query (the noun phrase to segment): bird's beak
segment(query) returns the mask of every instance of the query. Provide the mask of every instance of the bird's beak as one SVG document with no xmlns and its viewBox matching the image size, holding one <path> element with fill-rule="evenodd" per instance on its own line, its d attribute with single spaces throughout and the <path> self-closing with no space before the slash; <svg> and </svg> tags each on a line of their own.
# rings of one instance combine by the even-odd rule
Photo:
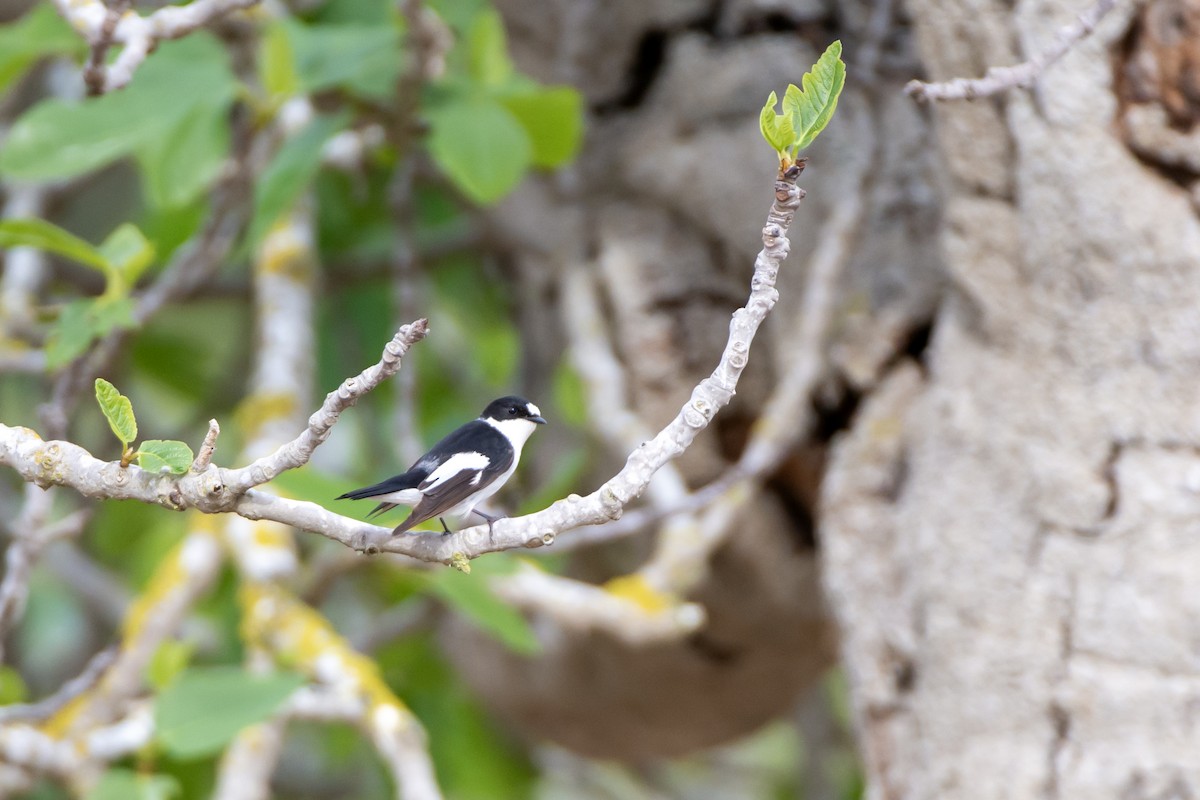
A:
<svg viewBox="0 0 1200 800">
<path fill-rule="evenodd" d="M 539 415 L 536 415 L 526 418 L 530 421 L 536 424 L 547 424 L 547 420 Z"/>
</svg>

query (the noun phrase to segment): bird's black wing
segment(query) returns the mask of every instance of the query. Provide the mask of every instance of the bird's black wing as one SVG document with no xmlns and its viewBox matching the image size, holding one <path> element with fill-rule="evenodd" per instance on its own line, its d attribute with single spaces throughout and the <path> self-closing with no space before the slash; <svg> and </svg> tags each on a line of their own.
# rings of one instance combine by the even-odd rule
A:
<svg viewBox="0 0 1200 800">
<path fill-rule="evenodd" d="M 487 423 L 476 421 L 460 429 L 439 444 L 429 455 L 439 455 L 440 463 L 418 487 L 423 496 L 406 520 L 395 529 L 395 533 L 403 533 L 422 522 L 442 515 L 490 484 L 509 469 L 513 462 L 514 453 L 511 445 L 506 438 Z M 451 472 L 447 471 L 455 462 L 458 458 L 463 467 Z M 447 448 L 439 453 L 443 445 Z"/>
</svg>

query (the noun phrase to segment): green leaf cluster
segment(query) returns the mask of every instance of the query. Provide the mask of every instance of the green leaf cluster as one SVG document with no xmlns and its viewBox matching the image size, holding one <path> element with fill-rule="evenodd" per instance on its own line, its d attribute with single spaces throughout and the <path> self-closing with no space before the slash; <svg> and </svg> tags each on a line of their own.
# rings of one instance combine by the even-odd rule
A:
<svg viewBox="0 0 1200 800">
<path fill-rule="evenodd" d="M 48 4 L 37 4 L 16 23 L 0 28 L 0 91 L 4 91 L 40 59 L 54 55 L 79 55 L 86 51 L 85 43 Z"/>
<path fill-rule="evenodd" d="M 53 98 L 40 102 L 16 120 L 0 153 L 0 175 L 11 179 L 42 181 L 77 177 L 126 157 L 134 157 L 140 166 L 147 197 L 157 205 L 175 208 L 196 199 L 218 173 L 228 148 L 228 111 L 238 89 L 222 47 L 208 34 L 197 33 L 175 42 L 166 42 L 139 68 L 131 84 L 124 90 L 80 102 Z"/>
<path fill-rule="evenodd" d="M 553 168 L 568 162 L 578 151 L 583 133 L 583 103 L 578 91 L 564 86 L 543 86 L 518 73 L 509 58 L 503 22 L 495 9 L 485 8 L 476 13 L 465 33 L 461 71 L 431 90 L 426 113 L 430 127 L 428 146 L 432 157 L 461 190 L 476 203 L 489 204 L 509 193 L 531 168 Z"/>
<path fill-rule="evenodd" d="M 841 59 L 841 42 L 835 40 L 825 51 L 811 70 L 803 75 L 801 81 L 802 88 L 790 83 L 783 97 L 783 114 L 776 113 L 778 101 L 776 93 L 771 93 L 760 114 L 760 129 L 764 138 L 777 152 L 783 170 L 795 162 L 798 152 L 811 144 L 831 120 L 845 81 L 845 66 Z"/>
<path fill-rule="evenodd" d="M 98 404 L 113 433 L 122 444 L 121 464 L 126 467 L 136 458 L 140 467 L 151 472 L 166 471 L 177 474 L 185 473 L 195 458 L 187 443 L 171 440 L 144 440 L 136 452 L 130 446 L 137 439 L 138 429 L 131 401 L 119 392 L 113 384 L 102 378 L 96 378 L 95 383 L 95 393 Z"/>
</svg>

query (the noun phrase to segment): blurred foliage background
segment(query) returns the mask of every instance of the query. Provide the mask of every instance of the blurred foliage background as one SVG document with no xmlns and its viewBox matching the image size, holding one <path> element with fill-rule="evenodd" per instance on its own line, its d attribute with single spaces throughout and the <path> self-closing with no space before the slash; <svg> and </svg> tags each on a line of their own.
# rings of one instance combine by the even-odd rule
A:
<svg viewBox="0 0 1200 800">
<path fill-rule="evenodd" d="M 83 99 L 79 72 L 89 49 L 48 3 L 4 6 L 0 40 L 0 180 L 9 204 L 0 239 L 5 249 L 32 245 L 51 256 L 37 302 L 21 320 L 7 307 L 1 348 L 14 358 L 36 351 L 44 362 L 0 374 L 0 420 L 44 430 L 38 407 L 101 341 L 121 339 L 102 373 L 132 400 L 143 438 L 178 439 L 197 447 L 211 417 L 223 425 L 217 460 L 227 465 L 269 409 L 245 394 L 256 346 L 251 266 L 264 237 L 298 202 L 311 208 L 316 262 L 314 384 L 320 394 L 374 361 L 400 321 L 426 315 L 433 331 L 404 364 L 404 381 L 388 381 L 345 417 L 311 464 L 273 483 L 277 490 L 354 516 L 368 510 L 330 498 L 406 467 L 398 429 L 410 408 L 421 443 L 428 446 L 501 393 L 526 392 L 554 424 L 531 444 L 524 467 L 499 498 L 512 511 L 534 510 L 600 476 L 580 382 L 554 342 L 557 361 L 531 363 L 518 319 L 553 313 L 522 294 L 477 211 L 499 201 L 530 175 L 569 167 L 582 153 L 587 101 L 574 86 L 541 84 L 515 68 L 500 15 L 483 0 L 438 0 L 399 7 L 384 0 L 330 0 L 258 6 L 156 49 L 124 90 Z M 466 688 L 446 659 L 438 629 L 447 612 L 458 615 L 515 651 L 537 658 L 540 640 L 525 617 L 490 595 L 481 576 L 510 570 L 519 556 L 500 553 L 482 560 L 470 578 L 446 570 L 418 571 L 350 555 L 338 544 L 305 533 L 298 538 L 303 567 L 292 583 L 349 641 L 376 660 L 388 685 L 423 722 L 445 796 L 465 800 L 514 798 L 807 797 L 814 773 L 841 798 L 857 797 L 859 780 L 843 728 L 817 764 L 806 760 L 795 713 L 784 704 L 778 720 L 747 739 L 684 759 L 630 764 L 594 761 L 511 731 Z M 185 533 L 186 517 L 133 502 L 100 502 L 80 539 L 52 546 L 32 573 L 25 615 L 11 633 L 0 689 L 9 704 L 51 694 L 114 637 L 125 612 Z M 393 797 L 394 783 L 361 733 L 345 724 L 292 724 L 272 789 L 279 798 Z M 146 679 L 155 693 L 165 692 L 189 670 L 244 661 L 235 569 L 228 563 L 175 642 L 164 642 Z M 163 745 L 159 739 L 119 762 L 89 798 L 208 797 L 213 789 L 220 751 L 182 757 Z M 181 256 L 224 202 L 248 207 L 232 247 L 184 298 L 143 321 L 133 299 Z M 120 453 L 88 391 L 69 411 L 67 435 L 103 459 Z M 233 160 L 254 172 L 243 199 L 215 191 Z M 6 473 L 0 491 L 4 517 L 14 519 L 21 503 L 20 482 Z M 15 195 L 40 186 L 42 210 L 13 214 Z M 840 708 L 845 694 L 835 676 L 816 691 Z M 42 780 L 28 797 L 67 797 L 64 786 Z M 565 569 L 566 557 L 537 556 L 544 569 Z M 769 193 L 770 171 L 746 177 Z M 80 502 L 60 491 L 57 501 L 64 512 Z M 425 42 L 410 34 L 420 18 Z"/>
</svg>

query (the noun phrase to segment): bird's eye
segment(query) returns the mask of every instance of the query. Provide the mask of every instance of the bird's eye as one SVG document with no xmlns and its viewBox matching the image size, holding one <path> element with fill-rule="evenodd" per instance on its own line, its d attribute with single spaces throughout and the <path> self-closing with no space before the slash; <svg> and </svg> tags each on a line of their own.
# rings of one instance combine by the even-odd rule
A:
<svg viewBox="0 0 1200 800">
<path fill-rule="evenodd" d="M 520 410 L 518 406 L 514 405 L 509 408 L 511 413 L 515 414 L 519 414 Z"/>
</svg>

